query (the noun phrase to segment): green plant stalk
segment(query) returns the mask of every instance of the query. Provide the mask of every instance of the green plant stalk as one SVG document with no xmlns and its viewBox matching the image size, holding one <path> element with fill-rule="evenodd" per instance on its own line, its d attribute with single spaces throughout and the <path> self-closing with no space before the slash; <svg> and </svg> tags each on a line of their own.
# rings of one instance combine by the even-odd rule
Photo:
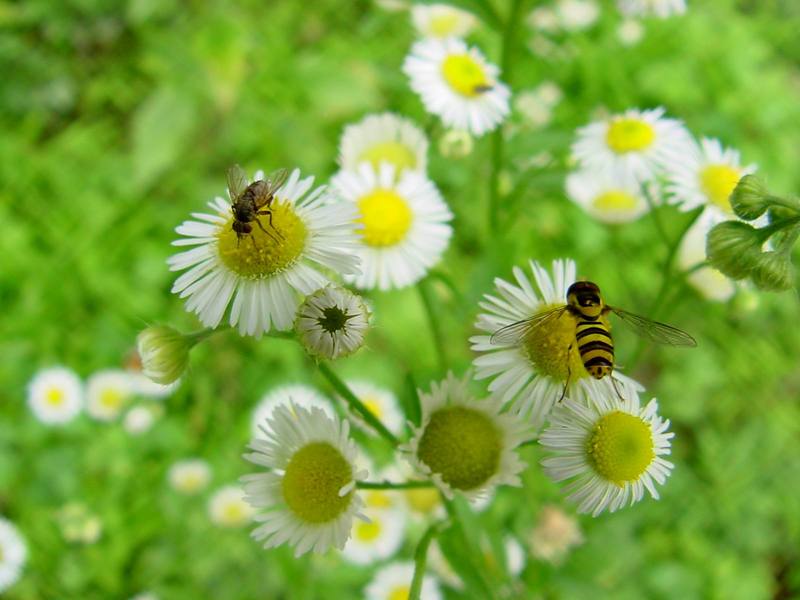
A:
<svg viewBox="0 0 800 600">
<path fill-rule="evenodd" d="M 436 535 L 444 528 L 445 522 L 441 521 L 432 524 L 426 531 L 416 547 L 414 555 L 414 561 L 415 567 L 408 598 L 410 600 L 420 600 L 421 589 L 427 561 L 427 552 L 431 542 Z"/>
<path fill-rule="evenodd" d="M 433 483 L 429 481 L 414 481 L 398 482 L 382 481 L 380 482 L 357 482 L 356 487 L 360 489 L 386 489 L 390 490 L 394 489 L 398 490 L 409 489 L 428 488 L 433 486 Z"/>
<path fill-rule="evenodd" d="M 440 371 L 445 371 L 448 364 L 446 346 L 438 315 L 434 305 L 435 303 L 432 291 L 429 286 L 428 279 L 420 281 L 417 285 L 417 288 L 426 313 L 437 354 Z"/>
<path fill-rule="evenodd" d="M 463 538 L 464 545 L 469 549 L 469 553 L 471 565 L 484 589 L 484 597 L 495 600 L 497 596 L 494 589 L 487 580 L 484 572 L 481 568 L 479 560 L 481 558 L 480 549 L 474 545 L 464 531 L 464 527 L 459 517 L 458 512 L 452 501 L 448 500 L 442 493 L 442 501 L 448 514 L 451 523 L 458 525 Z"/>
</svg>

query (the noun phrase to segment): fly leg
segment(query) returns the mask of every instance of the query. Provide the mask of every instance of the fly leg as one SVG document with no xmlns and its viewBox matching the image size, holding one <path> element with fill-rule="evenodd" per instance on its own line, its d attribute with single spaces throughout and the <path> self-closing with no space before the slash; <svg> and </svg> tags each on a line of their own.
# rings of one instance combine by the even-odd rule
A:
<svg viewBox="0 0 800 600">
<path fill-rule="evenodd" d="M 609 376 L 611 380 L 612 386 L 617 394 L 620 400 L 623 402 L 625 401 L 617 386 L 617 381 L 613 376 L 613 371 Z"/>
<path fill-rule="evenodd" d="M 260 220 L 255 216 L 255 221 L 263 232 L 268 235 L 274 240 L 279 244 L 281 240 L 272 233 L 266 230 Z M 271 211 L 270 214 L 270 225 L 271 223 Z M 276 233 L 280 234 L 276 229 Z M 261 212 L 257 214 L 262 214 Z M 273 228 L 274 230 L 274 225 Z"/>
<path fill-rule="evenodd" d="M 573 346 L 572 342 L 568 348 L 566 356 L 567 356 L 567 376 L 563 390 L 561 396 L 558 401 L 559 403 L 562 402 L 567 392 L 571 377 L 571 369 L 569 360 Z"/>
<path fill-rule="evenodd" d="M 267 215 L 269 218 L 269 223 L 271 227 L 279 237 L 283 238 L 279 231 L 274 227 L 273 220 L 272 211 L 268 209 L 257 212 L 258 215 Z M 257 222 L 259 220 L 256 218 Z M 260 226 L 260 221 L 259 224 Z"/>
</svg>

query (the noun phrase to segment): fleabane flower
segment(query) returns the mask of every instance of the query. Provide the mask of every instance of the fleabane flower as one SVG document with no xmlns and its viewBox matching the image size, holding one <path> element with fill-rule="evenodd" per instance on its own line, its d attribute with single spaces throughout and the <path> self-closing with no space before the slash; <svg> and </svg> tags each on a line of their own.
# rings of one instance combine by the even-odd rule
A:
<svg viewBox="0 0 800 600">
<path fill-rule="evenodd" d="M 477 22 L 475 16 L 468 12 L 447 4 L 414 4 L 411 8 L 411 14 L 412 22 L 418 34 L 424 38 L 434 38 L 441 39 L 466 37 L 473 29 Z"/>
<path fill-rule="evenodd" d="M 198 493 L 207 487 L 211 479 L 211 469 L 208 463 L 204 460 L 197 458 L 180 460 L 173 464 L 168 471 L 168 480 L 170 485 L 174 490 L 184 494 L 190 495 Z"/>
<path fill-rule="evenodd" d="M 186 369 L 189 359 L 189 354 L 194 342 L 191 336 L 186 336 L 173 328 L 165 325 L 148 326 L 137 335 L 137 350 L 141 363 L 142 373 L 152 382 L 165 386 L 175 383 L 181 376 Z"/>
<path fill-rule="evenodd" d="M 423 131 L 410 120 L 391 113 L 382 113 L 367 116 L 357 123 L 349 125 L 344 129 L 339 147 L 339 164 L 343 170 L 356 170 L 361 163 L 369 163 L 376 171 L 382 162 L 386 162 L 393 165 L 397 174 L 406 169 L 416 171 L 425 174 L 427 167 L 428 141 Z"/>
<path fill-rule="evenodd" d="M 347 541 L 342 552 L 343 558 L 349 562 L 362 565 L 370 564 L 393 556 L 399 549 L 403 542 L 407 517 L 405 511 L 394 509 L 379 509 L 366 507 L 363 512 L 368 521 L 354 520 L 350 538 Z"/>
<path fill-rule="evenodd" d="M 637 219 L 648 210 L 648 204 L 642 193 L 641 185 L 630 176 L 623 173 L 616 174 L 612 171 L 593 171 L 584 170 L 570 174 L 566 179 L 566 188 L 568 197 L 574 202 L 580 206 L 591 216 L 601 222 L 613 224 L 627 223 Z"/>
<path fill-rule="evenodd" d="M 394 167 L 384 161 L 376 172 L 370 165 L 363 164 L 355 171 L 342 171 L 334 177 L 333 184 L 345 200 L 358 210 L 361 228 L 358 232 L 359 241 L 355 251 L 361 261 L 362 274 L 345 278 L 359 288 L 385 290 L 404 287 L 417 282 L 439 261 L 449 242 L 452 232 L 451 224 L 452 214 L 435 185 L 422 174 L 406 170 L 396 179 Z"/>
<path fill-rule="evenodd" d="M 331 360 L 351 355 L 363 346 L 369 325 L 370 312 L 361 297 L 340 286 L 329 285 L 307 296 L 298 309 L 295 324 L 295 330 L 300 342 L 312 357 Z"/>
<path fill-rule="evenodd" d="M 186 271 L 175 280 L 172 290 L 186 300 L 186 309 L 197 314 L 203 324 L 213 329 L 219 325 L 230 305 L 228 323 L 242 334 L 258 337 L 272 329 L 287 330 L 291 328 L 301 295 L 309 294 L 329 283 L 321 268 L 344 274 L 358 274 L 358 259 L 354 254 L 356 209 L 352 206 L 334 201 L 323 186 L 312 189 L 314 177 L 301 178 L 296 168 L 275 194 L 270 207 L 271 215 L 258 216 L 263 228 L 252 222 L 252 232 L 239 239 L 232 227 L 233 218 L 231 201 L 218 197 L 209 203 L 212 213 L 193 213 L 194 220 L 186 221 L 175 230 L 181 237 L 173 245 L 194 247 L 170 257 L 168 263 L 172 271 Z M 254 179 L 262 180 L 264 175 L 258 172 Z"/>
<path fill-rule="evenodd" d="M 449 499 L 458 491 L 468 499 L 474 499 L 488 495 L 499 485 L 521 486 L 518 474 L 526 467 L 516 450 L 519 445 L 533 436 L 530 426 L 515 412 L 501 413 L 503 403 L 497 398 L 477 400 L 468 389 L 470 375 L 459 380 L 451 372 L 444 381 L 432 384 L 430 393 L 420 392 L 422 419 L 419 427 L 413 427 L 414 434 L 411 440 L 401 448 L 410 464 L 419 472 L 430 479 Z"/>
<path fill-rule="evenodd" d="M 427 111 L 440 117 L 446 127 L 470 131 L 476 137 L 495 129 L 506 117 L 509 112 L 510 89 L 499 80 L 499 70 L 495 65 L 488 63 L 480 51 L 473 47 L 468 47 L 462 40 L 450 38 L 445 40 L 424 40 L 416 42 L 404 62 L 403 70 L 410 79 L 411 88 L 420 96 Z"/>
<path fill-rule="evenodd" d="M 617 5 L 620 12 L 627 17 L 632 17 L 655 16 L 661 18 L 666 18 L 675 15 L 685 14 L 686 10 L 686 0 L 617 0 Z"/>
<path fill-rule="evenodd" d="M 274 411 L 280 406 L 286 406 L 293 411 L 295 406 L 307 409 L 314 407 L 323 411 L 328 417 L 333 418 L 335 414 L 332 407 L 331 400 L 313 387 L 303 384 L 285 384 L 272 389 L 263 396 L 253 411 L 252 420 L 252 438 L 263 438 L 263 428 L 266 424 L 266 421 L 272 417 Z"/>
<path fill-rule="evenodd" d="M 657 402 L 654 398 L 642 408 L 636 389 L 630 384 L 622 383 L 618 385 L 621 395 L 598 387 L 585 388 L 585 394 L 576 399 L 569 398 L 554 409 L 550 416 L 550 424 L 538 440 L 551 455 L 541 461 L 545 471 L 555 482 L 573 480 L 563 488 L 570 501 L 576 503 L 580 513 L 591 513 L 595 517 L 604 511 L 614 512 L 627 504 L 631 505 L 643 498 L 646 489 L 655 500 L 659 495 L 655 484 L 663 485 L 674 466 L 662 457 L 670 453 L 670 440 L 674 434 L 667 432 L 670 422 L 657 415 Z"/>
<path fill-rule="evenodd" d="M 543 507 L 538 517 L 536 525 L 532 531 L 529 539 L 531 554 L 538 559 L 556 565 L 561 564 L 572 547 L 583 543 L 583 536 L 576 519 L 565 512 L 559 507 L 554 505 L 549 505 Z"/>
<path fill-rule="evenodd" d="M 255 511 L 251 505 L 245 501 L 245 496 L 241 488 L 236 485 L 227 485 L 217 490 L 211 497 L 208 504 L 209 515 L 213 523 L 226 528 L 236 528 L 248 524 L 253 518 Z"/>
<path fill-rule="evenodd" d="M 117 418 L 133 396 L 134 389 L 132 376 L 125 370 L 109 369 L 94 373 L 87 379 L 87 413 L 93 418 L 100 421 L 111 421 Z"/>
<path fill-rule="evenodd" d="M 8 520 L 4 518 L 0 517 L 0 592 L 3 592 L 17 582 L 21 575 L 22 571 L 27 559 L 27 546 L 17 527 Z"/>
<path fill-rule="evenodd" d="M 27 402 L 31 411 L 38 420 L 46 425 L 57 426 L 63 425 L 71 421 L 81 412 L 83 405 L 83 388 L 80 378 L 72 371 L 63 367 L 54 367 L 39 371 L 28 384 L 27 393 Z"/>
<path fill-rule="evenodd" d="M 349 424 L 337 418 L 328 417 L 321 409 L 281 405 L 276 408 L 264 427 L 265 439 L 253 439 L 248 446 L 252 451 L 244 456 L 247 460 L 266 469 L 263 473 L 247 475 L 242 478 L 247 501 L 257 510 L 266 509 L 255 518 L 262 523 L 251 535 L 267 548 L 287 544 L 293 547 L 297 557 L 311 550 L 320 553 L 331 547 L 343 548 L 351 532 L 354 516 L 364 517 L 360 512 L 363 502 L 355 490 L 356 481 L 365 478 L 367 473 L 355 467 L 356 447 L 349 435 Z"/>
<path fill-rule="evenodd" d="M 371 413 L 386 426 L 388 430 L 396 435 L 401 435 L 405 421 L 404 416 L 400 408 L 398 400 L 394 393 L 387 389 L 377 386 L 370 382 L 362 380 L 347 381 L 348 387 Z M 354 411 L 350 411 L 350 417 L 352 422 L 366 433 L 375 434 L 374 430 L 364 423 L 363 419 Z"/>
<path fill-rule="evenodd" d="M 664 108 L 646 110 L 631 109 L 603 120 L 597 121 L 578 129 L 577 138 L 572 147 L 572 152 L 583 168 L 597 172 L 609 172 L 632 178 L 640 182 L 650 181 L 663 172 L 670 163 L 681 159 L 691 144 L 691 136 L 680 121 L 664 117 Z"/>
<path fill-rule="evenodd" d="M 387 565 L 378 570 L 371 581 L 364 590 L 364 600 L 404 600 L 408 598 L 414 573 L 414 564 L 410 562 L 395 562 Z M 442 596 L 437 580 L 428 575 L 423 575 L 420 597 L 425 600 L 441 600 Z"/>
</svg>

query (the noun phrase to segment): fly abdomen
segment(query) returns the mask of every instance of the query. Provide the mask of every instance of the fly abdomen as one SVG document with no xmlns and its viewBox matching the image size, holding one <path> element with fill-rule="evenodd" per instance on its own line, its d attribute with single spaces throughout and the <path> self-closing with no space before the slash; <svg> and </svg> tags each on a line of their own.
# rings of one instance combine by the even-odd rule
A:
<svg viewBox="0 0 800 600">
<path fill-rule="evenodd" d="M 577 324 L 576 333 L 576 339 L 582 362 L 588 373 L 597 379 L 601 379 L 612 372 L 614 360 L 613 340 L 607 326 L 599 320 L 582 320 Z"/>
</svg>

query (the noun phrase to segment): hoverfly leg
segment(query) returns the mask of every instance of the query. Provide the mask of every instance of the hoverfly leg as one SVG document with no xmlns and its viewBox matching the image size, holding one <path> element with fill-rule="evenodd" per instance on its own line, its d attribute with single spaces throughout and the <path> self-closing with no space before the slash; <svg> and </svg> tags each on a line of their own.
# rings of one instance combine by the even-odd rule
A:
<svg viewBox="0 0 800 600">
<path fill-rule="evenodd" d="M 272 211 L 268 209 L 257 212 L 260 215 L 267 215 L 269 218 L 269 225 L 282 240 L 283 238 L 282 234 L 274 227 L 274 226 L 272 218 Z"/>
<path fill-rule="evenodd" d="M 268 235 L 279 244 L 281 240 L 275 236 L 276 235 L 266 230 L 263 225 L 257 217 L 256 216 L 255 221 L 263 232 Z M 270 213 L 270 218 L 271 216 L 271 211 Z M 276 233 L 278 233 L 277 230 Z"/>
<path fill-rule="evenodd" d="M 569 362 L 569 357 L 572 350 L 573 345 L 571 343 L 567 352 L 567 376 L 564 387 L 561 396 L 557 402 L 561 403 L 565 397 L 567 392 L 571 377 L 571 368 Z"/>
<path fill-rule="evenodd" d="M 625 401 L 624 398 L 619 390 L 617 386 L 617 382 L 612 373 L 609 376 L 611 380 L 612 386 L 617 394 L 620 400 L 623 402 Z"/>
</svg>

